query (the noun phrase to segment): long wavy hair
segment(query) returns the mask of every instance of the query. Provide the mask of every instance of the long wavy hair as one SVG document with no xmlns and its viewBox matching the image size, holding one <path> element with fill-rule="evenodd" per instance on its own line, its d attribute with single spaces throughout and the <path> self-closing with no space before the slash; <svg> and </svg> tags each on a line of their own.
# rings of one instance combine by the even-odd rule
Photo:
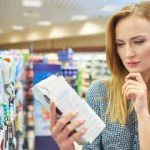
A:
<svg viewBox="0 0 150 150">
<path fill-rule="evenodd" d="M 117 13 L 115 14 L 109 19 L 106 30 L 106 52 L 107 64 L 110 71 L 112 75 L 110 80 L 108 81 L 109 93 L 109 100 L 108 108 L 106 114 L 106 116 L 110 115 L 109 116 L 112 122 L 118 122 L 122 125 L 124 125 L 128 116 L 128 115 L 132 112 L 133 108 L 131 104 L 129 108 L 127 105 L 127 99 L 126 101 L 123 97 L 122 91 L 122 87 L 124 83 L 125 77 L 129 72 L 127 70 L 124 66 L 117 52 L 117 48 L 115 40 L 115 29 L 116 25 L 118 22 L 120 20 L 131 15 L 137 15 L 144 18 L 148 20 L 150 20 L 150 2 L 148 1 L 144 1 L 146 2 L 135 3 L 137 4 L 131 4 L 125 7 Z M 136 29 L 136 24 L 135 27 Z"/>
</svg>

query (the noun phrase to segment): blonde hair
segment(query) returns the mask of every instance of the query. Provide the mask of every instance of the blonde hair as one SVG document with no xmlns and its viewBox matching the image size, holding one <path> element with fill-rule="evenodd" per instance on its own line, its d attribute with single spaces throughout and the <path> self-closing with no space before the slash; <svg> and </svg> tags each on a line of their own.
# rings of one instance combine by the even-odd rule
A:
<svg viewBox="0 0 150 150">
<path fill-rule="evenodd" d="M 117 13 L 112 16 L 109 20 L 106 31 L 106 52 L 107 64 L 111 73 L 112 73 L 111 79 L 108 81 L 109 93 L 109 100 L 108 108 L 106 114 L 106 116 L 110 115 L 109 116 L 112 122 L 118 122 L 122 125 L 124 125 L 129 114 L 132 112 L 133 108 L 132 106 L 128 107 L 127 105 L 127 101 L 123 98 L 122 89 L 122 85 L 123 87 L 125 77 L 128 73 L 121 60 L 117 53 L 117 49 L 115 41 L 115 29 L 117 22 L 124 18 L 131 15 L 137 15 L 145 18 L 148 20 L 150 20 L 150 2 L 146 1 L 148 2 L 141 2 L 136 4 L 132 4 L 125 7 Z"/>
</svg>

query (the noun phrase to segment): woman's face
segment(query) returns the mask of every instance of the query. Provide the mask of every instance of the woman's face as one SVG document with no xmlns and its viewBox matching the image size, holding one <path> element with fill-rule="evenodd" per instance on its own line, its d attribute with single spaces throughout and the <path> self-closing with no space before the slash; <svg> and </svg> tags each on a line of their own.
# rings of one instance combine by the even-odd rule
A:
<svg viewBox="0 0 150 150">
<path fill-rule="evenodd" d="M 121 20 L 117 23 L 115 31 L 116 37 L 116 42 L 118 55 L 119 55 L 126 69 L 130 72 L 140 73 L 147 76 L 148 75 L 149 77 L 150 73 L 150 21 L 146 20 L 146 19 L 135 15 L 131 15 Z"/>
</svg>

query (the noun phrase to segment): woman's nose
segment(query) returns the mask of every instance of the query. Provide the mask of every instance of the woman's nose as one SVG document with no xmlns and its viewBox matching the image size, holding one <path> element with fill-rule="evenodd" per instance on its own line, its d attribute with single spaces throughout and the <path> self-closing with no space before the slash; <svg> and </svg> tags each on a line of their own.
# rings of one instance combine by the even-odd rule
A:
<svg viewBox="0 0 150 150">
<path fill-rule="evenodd" d="M 129 45 L 126 46 L 126 51 L 125 56 L 126 58 L 130 58 L 135 56 L 135 52 L 133 48 L 134 47 L 132 47 Z"/>
</svg>

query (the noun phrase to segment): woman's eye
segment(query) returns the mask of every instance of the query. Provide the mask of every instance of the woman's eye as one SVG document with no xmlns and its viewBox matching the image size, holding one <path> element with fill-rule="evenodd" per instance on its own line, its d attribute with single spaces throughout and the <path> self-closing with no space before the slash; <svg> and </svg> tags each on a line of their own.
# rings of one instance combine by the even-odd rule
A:
<svg viewBox="0 0 150 150">
<path fill-rule="evenodd" d="M 125 44 L 121 43 L 116 43 L 117 47 L 119 47 Z"/>
<path fill-rule="evenodd" d="M 135 44 L 140 44 L 144 42 L 144 40 L 139 40 L 141 41 L 135 41 Z"/>
</svg>

